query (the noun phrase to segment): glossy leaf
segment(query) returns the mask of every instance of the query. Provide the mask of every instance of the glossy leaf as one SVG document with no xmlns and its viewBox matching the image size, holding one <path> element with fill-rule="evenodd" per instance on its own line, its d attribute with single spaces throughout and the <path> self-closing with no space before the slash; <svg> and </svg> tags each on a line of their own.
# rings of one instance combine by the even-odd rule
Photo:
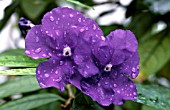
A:
<svg viewBox="0 0 170 110">
<path fill-rule="evenodd" d="M 25 13 L 30 19 L 34 19 L 40 15 L 42 14 L 42 13 L 45 9 L 48 4 L 48 1 L 42 0 L 21 0 L 21 7 Z"/>
<path fill-rule="evenodd" d="M 42 59 L 38 60 L 35 60 L 28 57 L 24 54 L 24 50 L 22 49 L 12 49 L 14 50 L 9 50 L 0 54 L 0 66 L 16 67 L 37 67 L 38 64 L 43 61 Z"/>
<path fill-rule="evenodd" d="M 7 82 L 0 84 L 0 98 L 8 97 L 9 96 L 20 93 L 24 93 L 33 91 L 41 89 L 39 86 L 35 76 L 24 76 L 22 77 L 17 77 L 13 79 L 7 81 Z"/>
<path fill-rule="evenodd" d="M 89 97 L 83 94 L 84 93 L 79 93 L 76 97 L 73 102 L 72 109 L 75 110 L 105 110 L 101 107 L 96 103 Z"/>
<path fill-rule="evenodd" d="M 24 69 L 13 69 L 0 71 L 0 75 L 35 75 L 35 72 L 36 68 L 26 68 Z"/>
<path fill-rule="evenodd" d="M 170 45 L 170 32 L 169 34 L 168 30 L 164 30 L 160 32 L 155 35 L 154 35 L 149 39 L 148 39 L 143 42 L 139 44 L 139 53 L 141 58 L 140 63 L 141 69 L 140 71 L 144 76 L 145 77 L 149 76 L 151 74 L 155 74 L 159 70 L 167 63 L 170 58 L 170 53 L 169 49 Z"/>
<path fill-rule="evenodd" d="M 140 103 L 148 105 L 154 107 L 158 109 L 167 110 L 170 108 L 170 89 L 154 85 L 139 85 L 138 83 L 137 87 L 138 93 L 137 102 Z"/>
<path fill-rule="evenodd" d="M 84 4 L 76 0 L 64 0 L 66 1 L 80 6 L 86 8 L 93 9 L 94 11 L 94 8 L 90 6 Z"/>
<path fill-rule="evenodd" d="M 16 100 L 9 102 L 5 104 L 0 107 L 0 110 L 29 110 L 43 105 L 56 101 L 60 101 L 58 100 L 64 101 L 64 99 L 59 96 L 55 94 L 52 94 L 47 93 L 43 94 L 37 94 L 29 96 Z"/>
</svg>

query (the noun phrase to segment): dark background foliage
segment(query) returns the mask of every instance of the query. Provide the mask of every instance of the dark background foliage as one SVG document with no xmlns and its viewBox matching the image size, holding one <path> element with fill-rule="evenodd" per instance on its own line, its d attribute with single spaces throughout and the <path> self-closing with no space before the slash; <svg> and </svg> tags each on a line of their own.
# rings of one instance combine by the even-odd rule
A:
<svg viewBox="0 0 170 110">
<path fill-rule="evenodd" d="M 2 31 L 12 15 L 15 13 L 18 17 L 18 21 L 20 17 L 24 17 L 30 20 L 35 24 L 40 24 L 42 18 L 45 13 L 56 7 L 61 6 L 62 3 L 68 3 L 73 5 L 74 9 L 81 11 L 84 15 L 89 10 L 93 10 L 92 6 L 93 7 L 102 5 L 106 4 L 115 5 L 115 3 L 118 7 L 122 7 L 126 9 L 126 18 L 130 18 L 130 22 L 125 24 L 123 23 L 111 23 L 108 25 L 100 25 L 105 35 L 116 29 L 128 29 L 134 32 L 138 40 L 139 44 L 139 53 L 141 58 L 140 63 L 140 68 L 141 68 L 139 76 L 134 80 L 137 84 L 138 94 L 137 101 L 128 101 L 122 106 L 111 105 L 107 107 L 100 106 L 89 97 L 81 93 L 81 92 L 71 85 L 67 85 L 65 92 L 61 92 L 57 89 L 54 88 L 42 89 L 38 86 L 36 79 L 34 75 L 35 68 L 41 60 L 36 61 L 28 57 L 23 54 L 24 50 L 22 49 L 8 50 L 0 54 L 0 65 L 9 67 L 8 70 L 0 71 L 0 75 L 9 75 L 8 80 L 0 85 L 0 110 L 29 110 L 27 109 L 36 110 L 103 110 L 169 110 L 170 108 L 170 40 L 170 0 L 132 0 L 129 5 L 124 5 L 118 0 L 107 0 L 104 2 L 97 3 L 92 0 L 24 0 L 12 0 L 11 4 L 5 8 L 5 14 L 3 18 L 0 22 L 0 32 Z M 98 22 L 100 18 L 106 16 L 115 11 L 115 8 L 110 10 L 101 12 L 95 20 Z M 21 39 L 25 37 L 25 35 L 21 35 Z M 30 75 L 28 76 L 18 76 L 20 75 Z M 19 96 L 18 98 L 14 98 L 14 96 Z M 164 26 L 160 29 L 157 27 Z M 1 40 L 4 36 L 0 36 Z M 18 41 L 14 41 L 16 45 Z"/>
</svg>

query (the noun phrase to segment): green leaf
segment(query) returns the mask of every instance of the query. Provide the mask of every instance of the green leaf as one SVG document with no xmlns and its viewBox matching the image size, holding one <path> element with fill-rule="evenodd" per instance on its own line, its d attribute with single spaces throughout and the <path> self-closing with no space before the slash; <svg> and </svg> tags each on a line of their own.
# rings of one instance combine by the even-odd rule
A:
<svg viewBox="0 0 170 110">
<path fill-rule="evenodd" d="M 48 4 L 48 1 L 44 0 L 21 0 L 21 7 L 26 14 L 30 19 L 35 19 L 37 17 L 42 14 Z"/>
<path fill-rule="evenodd" d="M 0 75 L 35 75 L 36 68 L 28 68 L 24 69 L 13 69 L 0 71 Z"/>
<path fill-rule="evenodd" d="M 145 104 L 149 106 L 156 107 L 154 108 L 165 110 L 169 110 L 170 106 L 170 89 L 154 85 L 139 85 L 138 83 L 137 88 L 138 92 L 137 101 L 139 103 Z"/>
<path fill-rule="evenodd" d="M 48 93 L 44 94 L 38 94 L 29 96 L 16 100 L 9 102 L 5 104 L 0 107 L 0 110 L 29 110 L 43 105 L 56 101 L 60 101 L 58 100 L 64 101 L 64 99 L 59 96 L 55 94 L 51 94 Z"/>
<path fill-rule="evenodd" d="M 24 54 L 24 50 L 22 49 L 11 49 L 13 50 L 9 50 L 0 54 L 0 66 L 16 67 L 37 67 L 37 65 L 41 62 L 45 60 L 42 59 L 38 60 L 34 60 L 34 59 L 28 57 Z"/>
<path fill-rule="evenodd" d="M 151 74 L 155 74 L 157 72 L 169 61 L 170 57 L 170 53 L 169 49 L 170 45 L 170 33 L 167 31 L 170 31 L 166 29 L 156 34 L 155 34 L 150 38 L 139 44 L 139 52 L 141 60 L 140 59 L 141 72 L 144 76 L 145 77 L 149 76 Z"/>
<path fill-rule="evenodd" d="M 143 105 L 142 108 L 142 110 L 160 110 L 153 107 L 145 105 Z"/>
<path fill-rule="evenodd" d="M 74 100 L 73 103 L 72 109 L 75 110 L 104 110 L 104 109 L 94 102 L 91 98 L 87 96 L 82 93 L 79 93 Z"/>
<path fill-rule="evenodd" d="M 66 1 L 80 6 L 86 8 L 95 10 L 94 9 L 94 8 L 90 6 L 84 4 L 78 1 L 74 0 L 64 0 Z"/>
<path fill-rule="evenodd" d="M 0 84 L 0 98 L 8 97 L 9 96 L 20 93 L 24 93 L 33 91 L 41 89 L 39 86 L 35 76 L 24 76 L 22 77 L 17 77 L 13 79 L 7 81 L 7 82 Z"/>
<path fill-rule="evenodd" d="M 144 36 L 152 27 L 155 22 L 156 22 L 154 18 L 156 17 L 150 12 L 144 12 L 146 13 L 141 13 L 134 16 L 133 17 L 131 22 L 129 26 L 130 27 L 126 27 L 133 31 L 137 38 L 140 38 Z"/>
</svg>

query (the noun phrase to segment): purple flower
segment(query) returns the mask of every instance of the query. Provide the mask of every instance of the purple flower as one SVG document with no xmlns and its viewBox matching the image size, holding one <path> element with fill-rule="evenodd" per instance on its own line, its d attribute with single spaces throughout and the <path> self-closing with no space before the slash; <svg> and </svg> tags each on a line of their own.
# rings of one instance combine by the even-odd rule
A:
<svg viewBox="0 0 170 110">
<path fill-rule="evenodd" d="M 69 83 L 69 80 L 71 76 L 75 73 L 76 69 L 76 64 L 74 63 L 73 56 L 77 56 L 73 53 L 79 49 L 79 45 L 82 45 L 84 47 L 91 45 L 95 45 L 95 41 L 102 39 L 102 37 L 100 37 L 104 34 L 102 32 L 96 23 L 92 20 L 88 18 L 85 18 L 82 14 L 77 11 L 73 10 L 69 8 L 56 8 L 51 11 L 45 14 L 42 20 L 42 25 L 37 25 L 31 28 L 28 33 L 25 40 L 25 45 L 26 49 L 25 53 L 29 56 L 35 59 L 44 58 L 48 58 L 49 60 L 45 62 L 40 63 L 38 67 L 37 68 L 36 73 L 37 79 L 41 87 L 44 88 L 53 86 L 60 89 L 64 92 L 64 86 Z M 91 41 L 93 42 L 88 42 Z"/>
<path fill-rule="evenodd" d="M 137 50 L 137 41 L 134 35 L 131 31 L 125 30 L 116 30 L 112 32 L 104 39 L 103 34 L 99 27 L 94 21 L 89 18 L 85 18 L 81 13 L 75 10 L 68 8 L 56 8 L 51 11 L 45 14 L 42 20 L 42 24 L 33 26 L 28 32 L 25 41 L 26 55 L 32 58 L 36 59 L 43 58 L 47 58 L 48 60 L 39 64 L 36 70 L 36 76 L 40 86 L 43 88 L 51 87 L 52 86 L 58 88 L 62 91 L 64 91 L 64 86 L 67 84 L 72 84 L 82 91 L 84 93 L 90 96 L 94 100 L 103 105 L 107 106 L 113 103 L 119 105 L 123 104 L 124 100 L 135 100 L 137 92 L 135 84 L 128 78 L 134 78 L 138 76 L 139 70 L 139 56 Z"/>
<path fill-rule="evenodd" d="M 101 41 L 98 45 L 93 48 L 91 48 L 92 51 L 90 55 L 91 57 L 92 63 L 96 66 L 89 71 L 87 67 L 83 72 L 84 72 L 87 77 L 84 76 L 80 81 L 80 86 L 76 86 L 79 88 L 86 94 L 93 98 L 93 100 L 95 100 L 99 103 L 106 106 L 110 105 L 112 103 L 119 105 L 123 104 L 125 99 L 126 100 L 136 100 L 137 93 L 136 86 L 129 78 L 136 78 L 139 72 L 139 56 L 137 50 L 137 45 L 138 47 L 137 41 L 134 35 L 131 31 L 127 30 L 115 30 L 108 35 L 105 40 Z M 82 58 L 82 59 L 87 57 L 83 55 L 88 51 L 82 51 L 80 50 L 75 54 Z M 81 67 L 83 64 L 83 62 L 78 64 L 77 65 Z M 76 85 L 74 82 L 71 84 Z M 98 67 L 98 71 L 94 71 L 97 69 Z"/>
</svg>

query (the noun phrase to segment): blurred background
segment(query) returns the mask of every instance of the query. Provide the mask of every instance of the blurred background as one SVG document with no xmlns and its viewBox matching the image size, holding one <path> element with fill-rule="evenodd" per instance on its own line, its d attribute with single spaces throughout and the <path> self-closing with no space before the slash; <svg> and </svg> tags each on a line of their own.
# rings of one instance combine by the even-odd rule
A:
<svg viewBox="0 0 170 110">
<path fill-rule="evenodd" d="M 69 2 L 73 0 L 0 0 L 0 53 L 5 51 L 9 49 L 24 48 L 24 41 L 25 35 L 21 34 L 18 26 L 18 22 L 20 17 L 24 17 L 30 20 L 35 24 L 40 24 L 42 18 L 45 13 L 57 7 L 69 7 L 77 10 L 83 13 L 87 17 L 94 19 L 99 25 L 104 32 L 105 36 L 115 29 L 124 29 L 131 30 L 135 34 L 137 39 L 139 43 L 139 53 L 141 58 L 140 63 L 140 74 L 135 80 L 136 83 L 153 85 L 158 85 L 163 87 L 170 88 L 170 25 L 170 0 L 76 0 L 86 5 Z M 122 107 L 112 105 L 107 108 L 103 107 L 107 110 L 158 110 L 156 108 L 142 104 L 130 101 L 127 101 Z M 41 92 L 50 92 L 48 93 L 56 92 L 63 95 L 63 97 L 67 97 L 67 92 L 61 93 L 57 90 L 53 88 L 48 89 L 40 90 L 29 93 L 19 94 L 14 94 L 11 96 L 0 99 L 0 104 L 25 96 L 36 93 Z M 61 103 L 52 102 L 53 106 L 49 108 L 50 104 L 33 109 L 36 110 L 54 110 L 59 110 L 63 107 L 56 109 L 55 106 L 60 106 Z M 4 83 L 9 79 L 17 77 L 15 76 L 0 76 L 0 83 Z M 9 68 L 0 66 L 0 70 L 10 69 Z M 87 6 L 93 7 L 95 9 L 90 8 Z M 70 109 L 69 105 L 66 109 Z M 76 90 L 73 86 L 74 91 Z M 1 88 L 0 93 L 1 95 Z"/>
</svg>

